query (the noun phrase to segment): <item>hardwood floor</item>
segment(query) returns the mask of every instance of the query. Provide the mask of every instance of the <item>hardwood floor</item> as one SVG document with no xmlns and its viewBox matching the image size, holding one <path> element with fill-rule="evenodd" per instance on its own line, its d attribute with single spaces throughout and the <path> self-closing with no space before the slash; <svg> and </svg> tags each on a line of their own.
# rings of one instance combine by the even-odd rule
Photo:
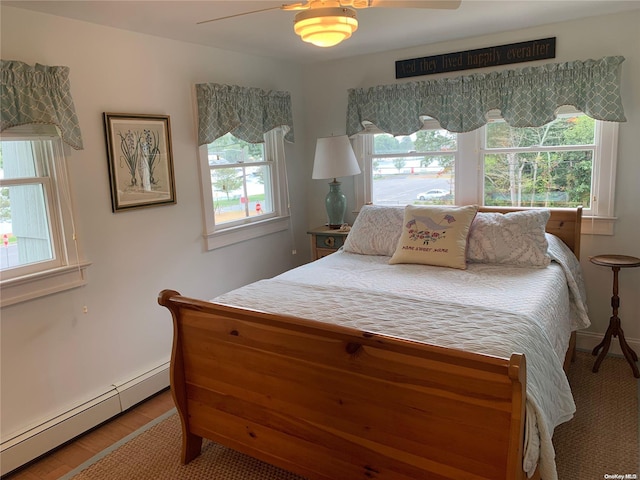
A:
<svg viewBox="0 0 640 480">
<path fill-rule="evenodd" d="M 2 478 L 2 480 L 56 480 L 106 448 L 163 414 L 175 406 L 169 388 L 121 414 L 113 419 L 81 436 L 32 463 L 25 466 Z"/>
</svg>

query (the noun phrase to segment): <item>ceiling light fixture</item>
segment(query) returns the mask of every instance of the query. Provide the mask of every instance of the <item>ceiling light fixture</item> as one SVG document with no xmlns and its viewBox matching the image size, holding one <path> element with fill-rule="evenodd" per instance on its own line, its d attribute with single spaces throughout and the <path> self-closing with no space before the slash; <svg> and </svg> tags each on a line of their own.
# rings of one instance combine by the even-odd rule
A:
<svg viewBox="0 0 640 480">
<path fill-rule="evenodd" d="M 294 31 L 300 36 L 303 41 L 308 42 L 320 47 L 329 47 L 334 46 L 349 38 L 358 27 L 358 23 L 355 10 L 347 7 L 332 7 L 328 8 L 315 8 L 302 11 L 295 16 Z"/>
</svg>

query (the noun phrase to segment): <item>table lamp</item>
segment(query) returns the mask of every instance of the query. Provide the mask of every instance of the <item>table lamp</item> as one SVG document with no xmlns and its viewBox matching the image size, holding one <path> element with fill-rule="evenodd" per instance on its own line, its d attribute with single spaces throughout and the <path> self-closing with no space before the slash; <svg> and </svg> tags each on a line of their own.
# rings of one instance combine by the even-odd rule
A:
<svg viewBox="0 0 640 480">
<path fill-rule="evenodd" d="M 325 199 L 325 203 L 329 222 L 329 228 L 338 230 L 344 222 L 344 217 L 346 210 L 346 198 L 340 189 L 341 183 L 335 179 L 342 177 L 356 175 L 361 172 L 351 144 L 347 136 L 334 136 L 317 139 L 313 168 L 312 179 L 334 179 L 329 185 L 330 189 Z"/>
</svg>

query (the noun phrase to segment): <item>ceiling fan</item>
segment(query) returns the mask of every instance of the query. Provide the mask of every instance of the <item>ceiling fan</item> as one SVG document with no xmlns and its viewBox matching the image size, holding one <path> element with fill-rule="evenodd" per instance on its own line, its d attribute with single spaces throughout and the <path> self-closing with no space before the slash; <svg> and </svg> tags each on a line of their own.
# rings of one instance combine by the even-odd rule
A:
<svg viewBox="0 0 640 480">
<path fill-rule="evenodd" d="M 351 37 L 352 33 L 358 28 L 358 22 L 356 16 L 356 9 L 383 7 L 392 8 L 419 8 L 442 9 L 455 9 L 459 7 L 461 0 L 416 0 L 410 1 L 396 0 L 307 0 L 299 2 L 254 10 L 198 22 L 198 24 L 202 24 L 270 10 L 299 11 L 296 15 L 294 21 L 294 31 L 305 41 L 320 47 L 331 47 Z"/>
</svg>

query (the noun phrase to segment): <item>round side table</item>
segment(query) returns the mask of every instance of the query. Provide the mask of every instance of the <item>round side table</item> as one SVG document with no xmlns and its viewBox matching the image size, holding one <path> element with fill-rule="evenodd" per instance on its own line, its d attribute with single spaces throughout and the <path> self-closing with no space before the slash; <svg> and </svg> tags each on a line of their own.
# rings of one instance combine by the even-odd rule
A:
<svg viewBox="0 0 640 480">
<path fill-rule="evenodd" d="M 600 343 L 591 351 L 594 356 L 598 355 L 598 351 L 602 349 L 593 367 L 593 373 L 597 372 L 609 349 L 611 341 L 611 337 L 618 337 L 621 349 L 626 359 L 631 366 L 633 373 L 636 378 L 640 378 L 640 373 L 637 365 L 638 357 L 634 350 L 627 344 L 618 314 L 618 309 L 620 304 L 620 300 L 618 296 L 618 273 L 621 268 L 625 268 L 640 267 L 640 258 L 623 255 L 598 255 L 588 258 L 593 264 L 612 268 L 613 274 L 613 295 L 611 301 L 613 315 L 610 319 L 610 324 L 601 343 Z"/>
</svg>

